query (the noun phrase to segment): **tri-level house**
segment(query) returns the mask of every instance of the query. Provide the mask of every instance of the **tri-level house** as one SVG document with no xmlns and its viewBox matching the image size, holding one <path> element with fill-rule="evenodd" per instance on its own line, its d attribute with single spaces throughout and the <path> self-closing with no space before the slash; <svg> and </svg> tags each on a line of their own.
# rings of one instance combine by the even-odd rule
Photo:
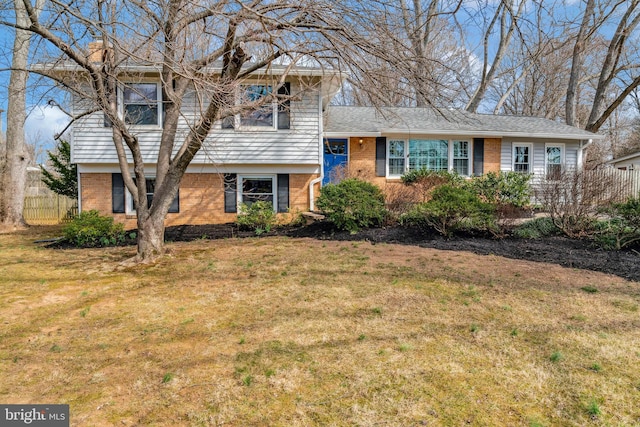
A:
<svg viewBox="0 0 640 427">
<path fill-rule="evenodd" d="M 347 173 L 365 177 L 381 187 L 398 183 L 402 174 L 413 169 L 450 170 L 464 176 L 480 175 L 492 171 L 517 171 L 543 177 L 566 168 L 581 168 L 585 147 L 600 136 L 550 120 L 531 117 L 514 117 L 474 114 L 453 110 L 436 111 L 417 108 L 383 108 L 334 106 L 329 103 L 343 81 L 340 74 L 314 68 L 299 67 L 287 70 L 286 83 L 279 88 L 287 101 L 264 104 L 250 113 L 227 118 L 216 123 L 205 145 L 190 163 L 166 220 L 167 225 L 234 222 L 241 203 L 250 204 L 256 200 L 270 200 L 278 213 L 311 211 L 321 187 Z M 75 122 L 71 132 L 72 162 L 78 165 L 80 210 L 97 209 L 129 227 L 135 227 L 135 207 L 122 179 L 109 123 L 101 113 L 95 112 Z M 163 120 L 163 103 L 158 70 L 151 67 L 133 67 L 138 80 L 127 83 L 118 94 L 119 111 L 128 121 L 141 143 L 148 173 L 147 186 L 150 200 L 153 196 L 154 180 L 153 171 Z M 255 78 L 238 87 L 244 96 L 257 99 L 273 90 L 268 80 L 286 70 L 277 66 L 255 72 Z M 184 103 L 182 128 L 186 132 L 189 117 L 197 113 L 198 96 L 194 91 Z M 86 110 L 85 100 L 73 99 L 77 111 Z"/>
</svg>

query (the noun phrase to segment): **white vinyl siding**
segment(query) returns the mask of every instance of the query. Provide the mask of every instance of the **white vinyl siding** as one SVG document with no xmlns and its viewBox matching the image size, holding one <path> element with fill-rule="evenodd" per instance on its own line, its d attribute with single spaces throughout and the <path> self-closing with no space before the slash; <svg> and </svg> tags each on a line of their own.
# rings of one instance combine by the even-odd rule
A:
<svg viewBox="0 0 640 427">
<path fill-rule="evenodd" d="M 192 165 L 225 164 L 244 164 L 267 165 L 280 164 L 317 165 L 321 163 L 319 146 L 321 139 L 320 97 L 317 90 L 308 89 L 294 81 L 291 85 L 292 93 L 298 95 L 291 100 L 291 129 L 263 132 L 222 129 L 215 125 L 205 144 L 192 161 Z M 104 115 L 100 112 L 96 112 L 77 121 L 73 133 L 73 163 L 117 163 L 117 156 L 112 141 L 112 128 L 104 126 Z M 161 131 L 160 127 L 134 126 L 132 130 L 138 138 L 145 162 L 154 163 L 157 159 Z M 189 130 L 189 124 L 194 123 L 199 116 L 198 112 L 201 107 L 194 93 L 187 95 L 183 105 L 183 116 L 180 121 L 176 139 L 176 151 Z M 77 112 L 86 111 L 86 102 L 76 101 L 73 109 Z"/>
<path fill-rule="evenodd" d="M 534 173 L 535 179 L 546 177 L 546 158 L 547 154 L 546 147 L 553 146 L 562 147 L 562 155 L 563 167 L 569 169 L 576 168 L 579 148 L 579 141 L 570 141 L 555 139 L 545 140 L 547 141 L 516 140 L 504 139 L 502 143 L 501 152 L 501 170 L 505 172 L 513 170 L 514 159 L 513 154 L 513 146 L 529 145 L 532 151 L 531 162 L 532 160 L 530 173 Z"/>
</svg>

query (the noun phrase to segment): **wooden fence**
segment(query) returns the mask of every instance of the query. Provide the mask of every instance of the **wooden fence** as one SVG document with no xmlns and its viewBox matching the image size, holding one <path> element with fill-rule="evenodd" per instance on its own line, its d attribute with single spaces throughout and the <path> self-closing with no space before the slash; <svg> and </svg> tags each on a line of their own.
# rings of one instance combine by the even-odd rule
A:
<svg viewBox="0 0 640 427">
<path fill-rule="evenodd" d="M 571 170 L 563 172 L 553 179 L 538 178 L 534 177 L 531 183 L 534 193 L 533 202 L 537 204 L 552 204 L 559 203 L 564 204 L 571 203 L 586 204 L 594 207 L 607 205 L 613 202 L 624 202 L 631 197 L 640 197 L 640 171 L 619 170 L 611 168 L 576 172 Z"/>
<path fill-rule="evenodd" d="M 618 201 L 625 201 L 630 197 L 639 197 L 640 193 L 640 171 L 630 170 L 620 170 L 612 168 L 608 168 L 584 172 L 588 181 L 597 180 L 607 183 L 610 187 L 607 191 Z"/>
<path fill-rule="evenodd" d="M 53 225 L 67 222 L 77 215 L 78 211 L 78 207 L 77 200 L 51 193 L 52 194 L 28 195 L 25 198 L 25 202 L 23 214 L 25 221 L 31 225 Z"/>
</svg>

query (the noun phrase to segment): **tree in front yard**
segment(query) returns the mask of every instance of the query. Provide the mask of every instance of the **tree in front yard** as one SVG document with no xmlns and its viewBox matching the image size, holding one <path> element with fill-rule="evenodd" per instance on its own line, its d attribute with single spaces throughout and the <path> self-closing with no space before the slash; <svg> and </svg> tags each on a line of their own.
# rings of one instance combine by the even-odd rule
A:
<svg viewBox="0 0 640 427">
<path fill-rule="evenodd" d="M 359 44 L 351 30 L 345 27 L 343 18 L 351 8 L 341 8 L 340 3 L 327 0 L 261 1 L 238 2 L 234 1 L 170 0 L 164 2 L 83 0 L 75 2 L 48 2 L 40 18 L 29 0 L 17 0 L 26 8 L 28 20 L 22 27 L 36 38 L 40 55 L 48 61 L 38 65 L 37 71 L 86 102 L 86 111 L 77 111 L 79 116 L 100 112 L 110 127 L 124 182 L 136 205 L 138 233 L 137 261 L 150 261 L 164 252 L 164 221 L 187 167 L 215 129 L 214 123 L 282 99 L 278 91 L 297 63 L 323 65 L 340 58 L 351 59 L 350 51 Z M 147 106 L 152 99 L 162 99 L 161 135 L 152 159 L 143 149 L 138 124 L 147 117 L 134 114 L 143 110 L 135 105 L 123 115 L 119 109 L 118 101 L 124 91 Z M 261 69 L 267 69 L 266 77 L 274 91 L 259 99 L 238 99 L 238 88 Z M 147 204 L 146 175 L 152 167 L 156 183 L 152 202 Z M 148 91 L 144 83 L 150 72 L 159 73 L 159 91 Z M 187 94 L 197 101 L 187 118 L 183 103 Z M 278 64 L 285 71 L 274 76 L 267 70 Z M 183 120 L 187 121 L 187 130 L 177 125 Z M 1 24 L 16 26 L 0 17 Z"/>
</svg>

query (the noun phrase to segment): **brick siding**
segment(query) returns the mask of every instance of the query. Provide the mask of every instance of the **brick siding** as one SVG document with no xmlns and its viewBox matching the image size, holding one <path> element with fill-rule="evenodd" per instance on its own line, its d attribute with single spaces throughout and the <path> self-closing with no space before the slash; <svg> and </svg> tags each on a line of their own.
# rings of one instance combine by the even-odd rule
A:
<svg viewBox="0 0 640 427">
<path fill-rule="evenodd" d="M 484 138 L 484 166 L 483 171 L 485 174 L 489 172 L 500 172 L 501 162 L 501 146 L 502 142 L 501 138 Z"/>
<path fill-rule="evenodd" d="M 189 173 L 184 175 L 180 188 L 180 213 L 167 213 L 166 226 L 189 224 L 194 225 L 205 224 L 226 223 L 235 221 L 237 214 L 224 212 L 224 195 L 223 178 L 221 174 L 208 173 L 198 174 Z M 97 209 L 101 214 L 113 216 L 117 222 L 124 223 L 127 229 L 137 227 L 135 216 L 112 213 L 112 173 L 81 173 L 82 211 Z M 290 194 L 290 214 L 309 210 L 309 196 L 308 187 L 311 180 L 319 176 L 315 174 L 290 174 L 289 188 Z M 282 220 L 286 220 L 289 216 L 281 213 Z"/>
</svg>

